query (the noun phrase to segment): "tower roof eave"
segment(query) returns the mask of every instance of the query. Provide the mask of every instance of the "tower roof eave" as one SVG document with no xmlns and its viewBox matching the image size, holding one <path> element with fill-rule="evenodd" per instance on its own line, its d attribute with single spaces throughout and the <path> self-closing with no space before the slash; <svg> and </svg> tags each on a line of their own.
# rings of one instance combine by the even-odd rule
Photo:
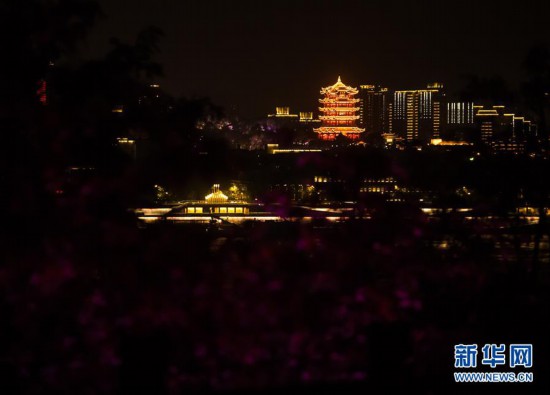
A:
<svg viewBox="0 0 550 395">
<path fill-rule="evenodd" d="M 351 94 L 356 94 L 358 93 L 358 89 L 345 85 L 341 80 L 340 76 L 339 76 L 337 81 L 334 85 L 325 87 L 321 89 L 321 94 L 324 94 L 340 90 L 344 90 Z"/>
</svg>

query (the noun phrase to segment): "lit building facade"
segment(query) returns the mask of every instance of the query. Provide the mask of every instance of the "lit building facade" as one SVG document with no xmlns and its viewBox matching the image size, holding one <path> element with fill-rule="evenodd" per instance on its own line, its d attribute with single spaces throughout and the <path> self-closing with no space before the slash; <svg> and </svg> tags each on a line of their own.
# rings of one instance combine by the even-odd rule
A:
<svg viewBox="0 0 550 395">
<path fill-rule="evenodd" d="M 319 101 L 321 105 L 319 109 L 322 115 L 318 116 L 322 122 L 322 126 L 314 129 L 321 140 L 334 140 L 337 136 L 341 135 L 350 139 L 355 140 L 359 139 L 360 134 L 366 130 L 357 126 L 357 121 L 360 119 L 358 113 L 359 109 L 358 104 L 360 100 L 356 96 L 359 92 L 357 89 L 346 85 L 342 82 L 340 76 L 334 85 L 321 89 L 321 93 L 322 97 Z"/>
<path fill-rule="evenodd" d="M 464 126 L 462 125 L 470 126 L 474 124 L 474 102 L 447 102 L 447 117 L 446 121 L 448 126 Z"/>
<path fill-rule="evenodd" d="M 445 105 L 445 120 L 443 128 L 442 127 L 441 137 L 444 141 L 473 142 L 475 139 L 475 124 L 474 120 L 475 110 L 474 102 L 452 101 L 448 101 Z"/>
<path fill-rule="evenodd" d="M 427 89 L 419 90 L 413 90 L 395 91 L 392 105 L 390 111 L 392 116 L 391 129 L 390 131 L 407 141 L 421 141 L 426 142 L 440 137 L 442 126 L 442 117 L 444 98 L 443 85 L 439 83 L 428 84 Z"/>
<path fill-rule="evenodd" d="M 268 118 L 278 118 L 295 120 L 299 119 L 297 114 L 291 114 L 290 112 L 290 108 L 288 107 L 276 107 L 276 111 L 275 114 L 270 114 L 269 113 Z"/>
<path fill-rule="evenodd" d="M 359 126 L 365 128 L 366 133 L 373 133 L 379 135 L 386 134 L 389 130 L 390 96 L 387 88 L 375 85 L 361 85 L 359 89 Z"/>
<path fill-rule="evenodd" d="M 480 132 L 479 136 L 480 142 L 487 145 L 491 144 L 492 140 L 496 136 L 499 123 L 500 114 L 498 113 L 502 106 L 493 106 L 493 108 L 485 109 L 484 106 L 475 106 L 475 119 L 478 126 Z"/>
<path fill-rule="evenodd" d="M 530 121 L 513 113 L 506 110 L 505 106 L 497 105 L 487 109 L 483 106 L 474 106 L 474 119 L 479 131 L 479 142 L 487 146 L 494 151 L 499 152 L 521 153 L 525 151 L 526 143 L 529 138 L 536 135 L 536 126 Z"/>
</svg>

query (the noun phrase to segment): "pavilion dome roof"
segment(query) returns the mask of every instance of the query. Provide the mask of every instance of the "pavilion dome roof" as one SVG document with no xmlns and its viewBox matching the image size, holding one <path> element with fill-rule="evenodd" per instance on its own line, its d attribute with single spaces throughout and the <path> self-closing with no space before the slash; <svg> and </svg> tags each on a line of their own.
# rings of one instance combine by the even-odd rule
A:
<svg viewBox="0 0 550 395">
<path fill-rule="evenodd" d="M 219 184 L 215 184 L 212 189 L 212 193 L 211 193 L 205 197 L 205 200 L 209 203 L 222 203 L 227 202 L 228 198 L 220 189 L 220 185 Z"/>
</svg>

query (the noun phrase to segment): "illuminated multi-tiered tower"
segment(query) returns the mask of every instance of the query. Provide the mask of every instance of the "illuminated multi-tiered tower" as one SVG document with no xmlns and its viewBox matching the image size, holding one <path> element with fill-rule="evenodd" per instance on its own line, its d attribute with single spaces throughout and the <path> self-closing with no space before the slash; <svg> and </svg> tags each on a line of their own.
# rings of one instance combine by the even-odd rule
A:
<svg viewBox="0 0 550 395">
<path fill-rule="evenodd" d="M 318 109 L 323 113 L 318 117 L 322 122 L 322 126 L 313 130 L 324 140 L 333 140 L 340 134 L 352 140 L 357 140 L 360 134 L 366 130 L 355 126 L 359 116 L 357 113 L 359 109 L 358 105 L 359 99 L 355 98 L 358 93 L 357 89 L 347 86 L 341 81 L 340 76 L 337 81 L 334 85 L 321 89 L 321 94 L 324 97 L 319 100 L 322 106 Z"/>
</svg>

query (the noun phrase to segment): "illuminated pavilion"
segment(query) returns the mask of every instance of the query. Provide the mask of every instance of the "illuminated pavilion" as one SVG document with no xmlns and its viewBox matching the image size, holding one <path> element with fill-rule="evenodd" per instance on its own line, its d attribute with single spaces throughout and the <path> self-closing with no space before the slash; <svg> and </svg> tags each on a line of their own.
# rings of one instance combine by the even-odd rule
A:
<svg viewBox="0 0 550 395">
<path fill-rule="evenodd" d="M 314 208 L 297 206 L 282 216 L 279 206 L 268 207 L 258 202 L 248 202 L 244 200 L 231 200 L 220 188 L 220 184 L 214 184 L 211 193 L 206 196 L 204 200 L 194 200 L 178 201 L 155 207 L 136 208 L 134 211 L 140 221 L 149 224 L 160 222 L 205 224 L 238 224 L 248 221 L 257 221 L 261 222 L 272 221 L 310 221 L 314 219 L 323 218 L 329 221 L 340 221 L 347 214 L 342 210 L 335 210 L 323 208 L 318 210 Z"/>
<path fill-rule="evenodd" d="M 212 193 L 211 193 L 205 197 L 205 201 L 208 203 L 218 204 L 219 203 L 226 203 L 228 200 L 228 196 L 225 195 L 220 189 L 220 185 L 215 183 L 212 189 Z"/>
<path fill-rule="evenodd" d="M 338 81 L 333 85 L 328 87 L 322 88 L 320 92 L 323 97 L 319 101 L 322 105 L 319 109 L 322 114 L 319 118 L 322 122 L 322 126 L 314 129 L 321 139 L 326 140 L 334 140 L 338 135 L 342 135 L 352 140 L 357 140 L 365 130 L 356 126 L 356 123 L 359 118 L 357 114 L 359 110 L 358 104 L 359 100 L 354 96 L 358 94 L 358 89 L 345 85 L 339 76 Z"/>
</svg>

